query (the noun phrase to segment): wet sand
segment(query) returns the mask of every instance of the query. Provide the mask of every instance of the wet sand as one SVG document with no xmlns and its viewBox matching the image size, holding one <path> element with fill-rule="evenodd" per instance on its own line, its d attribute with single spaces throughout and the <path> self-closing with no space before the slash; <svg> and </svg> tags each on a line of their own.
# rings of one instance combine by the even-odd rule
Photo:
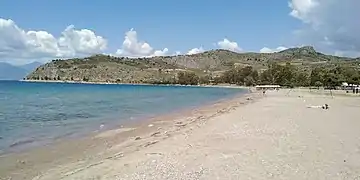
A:
<svg viewBox="0 0 360 180">
<path fill-rule="evenodd" d="M 126 127 L 109 131 L 79 140 L 62 142 L 55 146 L 48 147 L 21 154 L 0 157 L 0 174 L 3 179 L 116 179 L 224 179 L 360 179 L 360 98 L 352 97 L 310 93 L 306 90 L 295 89 L 268 92 L 264 98 L 259 92 L 236 98 L 209 106 L 175 115 L 171 115 L 155 118 L 135 127 Z M 310 108 L 324 105 L 329 103 L 330 109 Z"/>
</svg>

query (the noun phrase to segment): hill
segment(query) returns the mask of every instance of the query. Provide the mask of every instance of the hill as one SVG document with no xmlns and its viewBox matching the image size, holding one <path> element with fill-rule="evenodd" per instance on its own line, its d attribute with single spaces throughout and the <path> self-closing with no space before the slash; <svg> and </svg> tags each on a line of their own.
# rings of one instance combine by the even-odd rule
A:
<svg viewBox="0 0 360 180">
<path fill-rule="evenodd" d="M 260 70 L 266 69 L 270 63 L 274 62 L 280 64 L 289 63 L 303 69 L 307 69 L 320 66 L 331 67 L 341 64 L 349 66 L 358 66 L 360 62 L 359 59 L 326 55 L 315 51 L 313 47 L 305 46 L 306 47 L 293 48 L 275 53 L 238 53 L 226 50 L 214 50 L 192 55 L 164 56 L 160 57 L 142 58 L 134 58 L 116 57 L 105 55 L 96 55 L 85 58 L 78 58 L 63 60 L 57 59 L 39 67 L 25 78 L 29 80 L 55 80 L 104 82 L 137 83 L 171 82 L 175 80 L 178 72 L 185 71 L 191 71 L 200 76 L 208 75 L 217 76 L 225 71 L 235 67 L 251 66 L 255 69 Z"/>
<path fill-rule="evenodd" d="M 38 67 L 42 65 L 44 63 L 37 62 L 33 62 L 31 63 L 18 66 L 19 67 L 26 70 L 29 73 L 33 71 Z"/>
<path fill-rule="evenodd" d="M 0 80 L 18 80 L 22 79 L 27 75 L 37 68 L 37 67 L 41 65 L 41 63 L 37 62 L 35 62 L 28 64 L 18 66 L 12 65 L 8 63 L 0 62 Z"/>
</svg>

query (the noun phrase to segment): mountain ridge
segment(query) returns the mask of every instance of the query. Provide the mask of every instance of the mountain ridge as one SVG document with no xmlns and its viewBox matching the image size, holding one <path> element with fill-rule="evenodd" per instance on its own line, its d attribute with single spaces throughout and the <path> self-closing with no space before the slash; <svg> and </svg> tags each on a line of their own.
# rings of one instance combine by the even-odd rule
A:
<svg viewBox="0 0 360 180">
<path fill-rule="evenodd" d="M 33 62 L 28 64 L 20 65 L 16 66 L 9 63 L 4 62 L 0 62 L 0 80 L 19 80 L 24 78 L 25 77 L 39 66 L 43 64 L 39 62 Z"/>
<path fill-rule="evenodd" d="M 53 80 L 72 81 L 112 82 L 127 83 L 142 83 L 165 82 L 175 81 L 178 72 L 187 71 L 193 72 L 200 76 L 217 76 L 225 71 L 235 67 L 251 66 L 255 69 L 261 70 L 267 68 L 270 63 L 280 63 L 278 64 L 290 63 L 305 69 L 320 66 L 333 66 L 339 64 L 355 66 L 359 63 L 358 59 L 354 58 L 333 56 L 320 53 L 310 46 L 305 46 L 301 47 L 293 48 L 274 53 L 253 53 L 255 52 L 239 53 L 222 49 L 210 50 L 198 54 L 169 56 L 162 56 L 143 58 L 136 58 L 116 57 L 108 55 L 96 55 L 84 58 L 76 58 L 64 60 L 58 59 L 52 61 L 39 67 L 25 78 L 31 80 Z"/>
</svg>

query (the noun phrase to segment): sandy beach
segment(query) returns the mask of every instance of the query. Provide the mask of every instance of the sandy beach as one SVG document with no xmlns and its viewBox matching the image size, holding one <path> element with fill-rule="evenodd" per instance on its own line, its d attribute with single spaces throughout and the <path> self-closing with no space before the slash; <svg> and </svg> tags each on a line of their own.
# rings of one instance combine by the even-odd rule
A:
<svg viewBox="0 0 360 180">
<path fill-rule="evenodd" d="M 0 156 L 0 179 L 32 179 L 36 180 L 73 179 L 200 179 L 208 180 L 213 179 L 354 179 L 360 179 L 360 98 L 356 97 L 311 93 L 307 90 L 294 89 L 290 91 L 285 89 L 278 91 L 270 91 L 264 96 L 260 93 L 254 93 L 193 110 L 155 118 L 136 126 L 125 127 L 108 131 L 79 140 L 60 142 L 56 145 L 22 153 Z M 326 104 L 330 105 L 330 109 L 314 108 Z"/>
</svg>

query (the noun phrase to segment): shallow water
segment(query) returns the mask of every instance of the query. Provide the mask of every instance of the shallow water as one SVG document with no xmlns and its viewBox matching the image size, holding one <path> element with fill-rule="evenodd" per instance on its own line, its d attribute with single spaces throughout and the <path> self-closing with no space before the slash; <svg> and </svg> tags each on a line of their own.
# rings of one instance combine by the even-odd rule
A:
<svg viewBox="0 0 360 180">
<path fill-rule="evenodd" d="M 142 118 L 171 112 L 187 108 L 195 107 L 237 95 L 245 92 L 247 90 L 231 88 L 186 87 L 180 86 L 159 86 L 137 85 L 109 85 L 79 84 L 49 83 L 42 83 L 11 81 L 0 81 L 0 153 L 41 145 L 51 142 L 56 139 L 68 137 L 77 137 L 100 129 L 103 125 L 104 129 L 109 129 L 114 128 L 124 123 L 137 120 Z"/>
</svg>

